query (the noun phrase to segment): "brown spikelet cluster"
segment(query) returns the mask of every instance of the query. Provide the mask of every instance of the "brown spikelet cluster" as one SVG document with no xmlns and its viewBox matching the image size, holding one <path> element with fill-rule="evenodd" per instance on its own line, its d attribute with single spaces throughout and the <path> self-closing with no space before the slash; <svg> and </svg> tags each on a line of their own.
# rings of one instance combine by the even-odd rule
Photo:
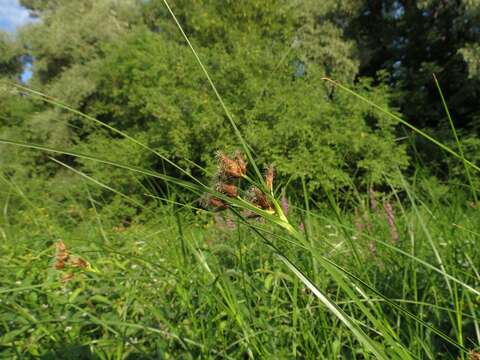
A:
<svg viewBox="0 0 480 360">
<path fill-rule="evenodd" d="M 282 194 L 281 201 L 281 207 L 283 212 L 285 216 L 288 216 L 289 208 L 289 204 L 287 199 L 285 195 L 286 194 Z"/>
<path fill-rule="evenodd" d="M 265 181 L 267 189 L 271 192 L 272 191 L 273 191 L 274 170 L 272 166 L 271 165 L 267 167 L 265 173 Z"/>
<path fill-rule="evenodd" d="M 273 207 L 265 193 L 256 187 L 252 187 L 251 189 L 254 195 L 251 200 L 252 203 L 258 207 L 263 210 L 272 211 Z M 273 166 L 268 165 L 265 170 L 264 177 L 267 190 L 271 192 L 273 191 L 273 187 L 274 175 L 275 174 Z"/>
<path fill-rule="evenodd" d="M 372 233 L 373 231 L 373 226 L 371 220 L 370 222 L 370 217 L 368 211 L 365 211 L 363 215 L 363 220 L 366 225 L 368 232 Z"/>
<path fill-rule="evenodd" d="M 214 189 L 223 195 L 234 198 L 238 196 L 239 188 L 232 182 L 236 179 L 240 179 L 246 175 L 247 165 L 242 153 L 236 152 L 233 158 L 227 156 L 225 153 L 218 151 L 216 157 L 218 164 L 218 170 L 215 181 Z M 202 202 L 205 207 L 213 207 L 215 211 L 222 211 L 228 209 L 228 204 L 223 200 L 217 197 L 205 196 Z"/>
<path fill-rule="evenodd" d="M 79 257 L 72 257 L 69 262 L 72 267 L 83 269 L 87 268 L 88 264 L 85 260 Z"/>
<path fill-rule="evenodd" d="M 243 155 L 237 151 L 233 157 L 228 156 L 224 153 L 219 151 L 216 155 L 218 166 L 218 170 L 213 187 L 218 193 L 231 198 L 236 198 L 240 196 L 239 180 L 245 177 L 247 172 L 247 164 Z M 249 189 L 243 192 L 244 198 L 246 200 L 260 209 L 268 211 L 273 211 L 273 207 L 268 198 L 267 194 L 255 186 L 251 186 Z M 204 196 L 202 203 L 206 207 L 210 207 L 217 211 L 227 210 L 229 206 L 224 198 L 208 196 Z M 273 191 L 274 171 L 273 165 L 265 168 L 264 176 L 265 180 L 266 190 L 271 193 Z M 253 212 L 249 212 L 244 216 L 249 217 L 258 217 Z"/>
<path fill-rule="evenodd" d="M 471 350 L 468 354 L 468 360 L 480 360 L 480 352 L 472 351 Z"/>
<path fill-rule="evenodd" d="M 246 169 L 247 165 L 242 154 L 237 151 L 233 159 L 229 157 L 222 152 L 217 152 L 217 160 L 219 163 L 219 172 L 220 178 L 243 178 L 246 174 Z"/>
<path fill-rule="evenodd" d="M 56 270 L 64 269 L 65 267 L 65 263 L 68 261 L 69 257 L 69 253 L 63 241 L 64 240 L 60 240 L 56 243 L 55 248 L 55 262 L 54 266 Z"/>
<path fill-rule="evenodd" d="M 67 273 L 63 275 L 62 274 L 61 281 L 62 282 L 67 282 L 73 279 L 74 278 L 74 274 L 72 273 Z"/>
<path fill-rule="evenodd" d="M 228 208 L 228 204 L 226 204 L 223 200 L 216 198 L 212 198 L 208 200 L 208 205 L 210 205 L 215 208 L 216 211 L 220 211 L 225 210 Z"/>
<path fill-rule="evenodd" d="M 365 210 L 362 215 L 359 208 L 355 208 L 354 213 L 355 211 L 354 224 L 358 235 L 362 235 L 366 230 L 370 233 L 372 233 L 373 227 L 371 222 L 369 216 L 368 210 Z M 376 255 L 376 242 L 374 238 L 367 244 L 371 254 L 374 256 Z"/>
<path fill-rule="evenodd" d="M 219 182 L 216 187 L 216 190 L 221 193 L 226 195 L 229 197 L 233 197 L 233 198 L 238 196 L 238 189 L 236 185 L 232 184 Z"/>
<path fill-rule="evenodd" d="M 252 203 L 263 210 L 272 210 L 272 206 L 268 200 L 267 196 L 259 189 L 256 187 L 252 188 L 254 196 L 252 199 Z"/>
<path fill-rule="evenodd" d="M 467 360 L 480 360 L 480 352 L 479 352 L 472 350 L 468 352 L 467 356 Z M 459 356 L 458 355 L 457 360 L 459 360 L 462 358 Z"/>
<path fill-rule="evenodd" d="M 68 266 L 72 268 L 85 269 L 89 266 L 89 263 L 85 260 L 79 257 L 74 256 L 70 256 L 69 252 L 64 243 L 63 240 L 59 240 L 55 245 L 55 258 L 54 268 L 57 270 L 64 270 Z M 71 273 L 67 273 L 62 275 L 61 281 L 64 282 L 71 280 L 75 275 Z"/>
</svg>

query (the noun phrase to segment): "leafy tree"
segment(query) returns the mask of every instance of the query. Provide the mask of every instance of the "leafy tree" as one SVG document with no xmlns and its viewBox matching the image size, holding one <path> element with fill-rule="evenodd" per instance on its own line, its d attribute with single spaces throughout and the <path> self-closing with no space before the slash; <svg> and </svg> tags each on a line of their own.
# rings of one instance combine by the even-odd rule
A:
<svg viewBox="0 0 480 360">
<path fill-rule="evenodd" d="M 359 71 L 358 46 L 344 36 L 347 20 L 359 11 L 358 2 L 304 1 L 297 4 L 281 0 L 258 1 L 175 1 L 173 9 L 261 164 L 273 161 L 281 177 L 296 179 L 304 177 L 313 191 L 322 187 L 344 189 L 352 185 L 351 174 L 358 185 L 382 182 L 382 173 L 407 165 L 406 150 L 395 141 L 395 124 L 326 84 L 321 77 L 331 76 L 388 107 L 391 93 L 383 83 L 375 87 L 367 78 L 355 83 Z M 21 37 L 29 55 L 35 59 L 32 86 L 139 139 L 184 166 L 190 167 L 190 160 L 211 169 L 215 150 L 239 148 L 239 144 L 204 75 L 161 0 L 137 2 L 51 0 L 22 2 L 42 20 L 22 30 Z M 149 168 L 171 171 L 160 159 L 111 133 L 103 131 L 75 115 L 51 106 L 45 107 L 27 117 L 24 127 L 27 140 L 61 148 L 72 148 L 126 161 Z M 143 191 L 137 186 L 146 186 L 149 180 L 142 178 L 128 179 L 106 167 L 68 158 L 62 159 L 105 181 L 109 180 L 122 191 L 132 195 Z M 42 154 L 32 160 L 37 172 L 54 181 L 56 173 Z M 194 166 L 191 171 L 201 175 Z"/>
<path fill-rule="evenodd" d="M 20 72 L 22 68 L 21 59 L 21 49 L 12 37 L 7 33 L 2 31 L 0 34 L 0 74 L 2 77 L 9 76 L 16 76 Z"/>
<path fill-rule="evenodd" d="M 216 1 L 177 3 L 175 9 L 198 52 L 211 72 L 212 78 L 261 163 L 272 161 L 281 175 L 296 178 L 306 176 L 312 190 L 321 186 L 342 188 L 350 186 L 350 175 L 357 174 L 360 183 L 381 182 L 381 173 L 406 164 L 405 150 L 396 144 L 394 137 L 394 124 L 343 94 L 336 93 L 320 79 L 329 74 L 352 85 L 358 67 L 354 43 L 343 40 L 341 28 L 329 21 L 334 4 L 316 9 L 310 2 L 300 9 L 292 9 L 288 3 L 274 1 L 260 4 L 254 1 L 231 4 L 235 11 Z M 96 105 L 100 118 L 109 118 L 109 114 L 116 113 L 110 120 L 117 126 L 135 131 L 135 124 L 142 124 L 137 130 L 145 132 L 153 147 L 161 149 L 169 156 L 179 161 L 186 158 L 201 163 L 209 163 L 215 150 L 235 147 L 236 139 L 209 87 L 205 78 L 176 29 L 171 27 L 171 19 L 161 6 L 150 3 L 144 13 L 150 30 L 142 30 L 109 47 L 101 75 L 103 90 Z M 358 89 L 388 107 L 389 97 L 387 87 L 372 88 L 367 80 L 358 84 Z"/>
<path fill-rule="evenodd" d="M 452 114 L 458 127 L 471 128 L 478 127 L 479 111 L 475 104 L 479 94 L 478 61 L 478 46 L 480 39 L 480 33 L 478 29 L 479 11 L 478 2 L 467 0 L 446 1 L 440 0 L 406 1 L 402 0 L 363 0 L 360 9 L 346 27 L 348 36 L 357 42 L 360 55 L 360 76 L 375 77 L 377 73 L 384 71 L 389 72 L 389 81 L 396 92 L 395 103 L 410 121 L 421 127 L 443 128 L 448 125 L 438 92 L 432 78 L 432 73 L 436 74 L 447 97 Z"/>
</svg>

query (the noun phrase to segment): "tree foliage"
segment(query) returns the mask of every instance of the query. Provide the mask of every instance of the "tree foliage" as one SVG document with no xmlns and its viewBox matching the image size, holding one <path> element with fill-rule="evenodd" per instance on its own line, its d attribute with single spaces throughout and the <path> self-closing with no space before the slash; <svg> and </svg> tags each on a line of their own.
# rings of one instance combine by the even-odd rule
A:
<svg viewBox="0 0 480 360">
<path fill-rule="evenodd" d="M 359 44 L 361 65 L 359 75 L 364 76 L 375 77 L 379 71 L 388 72 L 391 85 L 395 88 L 395 103 L 411 122 L 421 127 L 441 128 L 448 125 L 438 92 L 432 78 L 432 73 L 436 74 L 447 97 L 452 114 L 459 128 L 478 128 L 479 111 L 475 104 L 479 94 L 478 61 L 478 46 L 480 39 L 478 23 L 480 13 L 478 2 L 467 0 L 444 1 L 438 0 L 409 1 L 397 0 L 375 0 L 363 2 L 360 10 L 347 26 L 347 33 Z"/>
<path fill-rule="evenodd" d="M 472 104 L 478 90 L 478 29 L 474 24 L 480 10 L 475 2 L 422 1 L 414 2 L 388 0 L 362 1 L 254 1 L 181 0 L 171 4 L 175 13 L 260 163 L 272 162 L 284 180 L 306 178 L 311 190 L 326 188 L 347 189 L 354 184 L 365 186 L 383 181 L 383 174 L 408 165 L 405 147 L 397 135 L 397 124 L 325 83 L 324 76 L 337 80 L 392 111 L 398 110 L 417 125 L 438 128 L 446 124 L 431 76 L 437 72 L 459 126 L 471 129 L 477 123 L 478 111 Z M 162 1 L 68 0 L 24 1 L 21 2 L 40 20 L 24 28 L 20 34 L 24 54 L 34 58 L 34 73 L 29 85 L 138 139 L 198 175 L 203 176 L 191 161 L 210 169 L 215 151 L 236 149 L 239 144 L 208 82 Z M 129 160 L 132 164 L 174 173 L 158 157 L 66 110 L 31 101 L 28 109 L 11 135 L 21 133 L 26 140 L 66 149 L 93 151 L 102 156 Z M 68 163 L 105 180 L 111 169 L 66 157 Z M 30 154 L 24 161 L 49 176 L 56 176 L 46 156 Z M 15 57 L 0 59 L 2 74 L 20 74 Z M 117 182 L 124 192 L 134 194 L 147 179 Z"/>
</svg>

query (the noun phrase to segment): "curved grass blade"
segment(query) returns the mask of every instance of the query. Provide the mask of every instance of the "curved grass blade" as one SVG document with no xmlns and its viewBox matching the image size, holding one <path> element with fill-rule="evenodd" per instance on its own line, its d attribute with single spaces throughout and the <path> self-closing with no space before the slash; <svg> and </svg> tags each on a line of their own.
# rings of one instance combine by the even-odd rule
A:
<svg viewBox="0 0 480 360">
<path fill-rule="evenodd" d="M 449 121 L 450 126 L 456 142 L 458 149 L 460 155 L 463 160 L 463 163 L 469 184 L 473 199 L 474 199 L 475 203 L 478 203 L 477 191 L 475 189 L 469 167 L 465 161 L 464 151 L 462 144 L 459 139 L 456 129 L 451 116 L 449 109 L 439 82 L 435 74 L 433 74 L 434 81 L 436 86 L 444 108 L 446 114 Z"/>
<path fill-rule="evenodd" d="M 372 101 L 343 85 L 329 78 L 325 77 L 321 79 L 329 82 L 373 107 L 401 123 L 423 137 L 439 147 L 450 154 L 461 160 L 466 164 L 467 164 L 475 170 L 480 171 L 480 167 L 479 167 L 456 152 L 449 147 L 443 144 L 434 138 L 423 131 L 414 126 L 400 117 L 396 115 L 384 108 L 376 104 Z"/>
<path fill-rule="evenodd" d="M 136 206 L 143 209 L 148 211 L 148 208 L 134 199 L 113 188 L 94 178 L 88 175 L 83 172 L 76 169 L 68 165 L 63 162 L 52 157 L 49 157 L 51 160 L 62 166 L 79 175 L 101 187 L 106 189 L 124 198 Z"/>
<path fill-rule="evenodd" d="M 29 88 L 13 82 L 7 82 L 12 86 L 27 94 L 40 99 L 45 102 L 72 113 L 101 126 L 106 128 L 115 133 L 125 138 L 139 146 L 151 152 L 166 162 L 197 183 L 202 183 L 198 179 L 193 176 L 187 171 L 157 151 L 137 140 L 126 133 L 108 124 L 71 107 L 61 102 L 56 99 L 38 91 Z M 197 164 L 185 158 L 186 161 L 205 172 L 207 171 Z"/>
<path fill-rule="evenodd" d="M 209 190 L 209 187 L 200 182 L 199 185 L 183 180 L 156 172 L 130 165 L 125 164 L 91 155 L 65 150 L 45 146 L 0 138 L 0 144 L 5 144 L 12 145 L 49 152 L 60 154 L 68 155 L 98 162 L 115 166 L 121 168 L 140 173 L 149 176 L 155 177 L 170 183 L 176 184 L 199 194 Z"/>
<path fill-rule="evenodd" d="M 274 253 L 294 274 L 303 284 L 309 288 L 312 292 L 326 307 L 334 315 L 348 328 L 362 345 L 370 352 L 375 355 L 377 359 L 389 359 L 381 347 L 373 340 L 359 327 L 357 323 L 350 318 L 336 303 L 332 301 L 316 287 L 312 281 L 278 248 L 270 241 L 258 230 L 254 227 L 250 227 L 250 225 L 243 216 L 234 210 L 232 211 L 261 238 L 266 245 L 272 249 Z"/>
<path fill-rule="evenodd" d="M 411 318 L 430 330 L 448 342 L 464 352 L 468 352 L 468 349 L 459 344 L 448 336 L 439 330 L 422 320 L 412 313 L 389 299 L 380 292 L 371 286 L 366 283 L 354 274 L 343 268 L 329 259 L 323 256 L 320 256 L 321 260 L 326 262 L 333 266 L 353 279 L 361 284 L 381 298 L 387 303 L 394 308 L 398 310 L 407 316 Z"/>
<path fill-rule="evenodd" d="M 251 153 L 250 149 L 237 126 L 231 114 L 223 100 L 207 70 L 189 39 L 180 23 L 175 15 L 172 10 L 167 0 L 163 0 L 164 3 L 177 26 L 192 52 L 195 58 L 203 72 L 212 89 L 228 119 L 247 156 L 248 159 L 251 163 L 254 168 L 256 176 L 258 177 L 259 183 L 266 187 L 264 183 L 262 175 L 255 162 L 254 158 Z"/>
</svg>

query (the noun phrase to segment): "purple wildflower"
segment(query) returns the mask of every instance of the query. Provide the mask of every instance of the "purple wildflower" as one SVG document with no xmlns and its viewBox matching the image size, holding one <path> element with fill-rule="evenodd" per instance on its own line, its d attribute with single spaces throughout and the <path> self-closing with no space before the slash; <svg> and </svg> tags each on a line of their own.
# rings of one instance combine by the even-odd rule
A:
<svg viewBox="0 0 480 360">
<path fill-rule="evenodd" d="M 285 216 L 288 216 L 289 206 L 288 201 L 284 194 L 283 194 L 281 198 L 281 202 L 280 204 L 283 212 Z"/>
<path fill-rule="evenodd" d="M 398 232 L 397 229 L 395 222 L 395 218 L 393 209 L 392 205 L 388 202 L 384 202 L 384 204 L 383 204 L 387 218 L 387 222 L 389 226 L 390 229 L 391 239 L 393 242 L 397 242 L 399 238 Z"/>
<path fill-rule="evenodd" d="M 370 200 L 370 206 L 372 210 L 372 211 L 376 212 L 378 208 L 378 202 L 377 204 L 376 194 L 373 188 L 374 187 L 370 187 L 368 191 L 369 196 Z"/>
</svg>

